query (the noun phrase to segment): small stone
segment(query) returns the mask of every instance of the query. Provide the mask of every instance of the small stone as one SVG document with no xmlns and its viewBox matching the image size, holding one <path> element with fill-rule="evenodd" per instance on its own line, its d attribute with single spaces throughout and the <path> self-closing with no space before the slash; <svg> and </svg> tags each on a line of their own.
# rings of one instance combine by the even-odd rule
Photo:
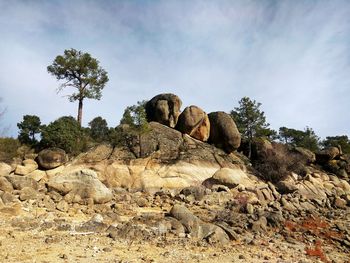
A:
<svg viewBox="0 0 350 263">
<path fill-rule="evenodd" d="M 56 209 L 63 212 L 67 212 L 69 208 L 69 207 L 68 203 L 64 200 L 62 200 L 56 205 Z"/>
<path fill-rule="evenodd" d="M 347 203 L 348 202 L 343 199 L 339 197 L 336 197 L 334 201 L 334 206 L 337 208 L 345 208 L 347 204 Z"/>
<path fill-rule="evenodd" d="M 33 188 L 29 187 L 24 187 L 21 191 L 19 197 L 21 201 L 32 200 L 36 199 L 37 197 L 37 193 Z"/>
<path fill-rule="evenodd" d="M 241 254 L 240 254 L 238 258 L 241 259 L 245 259 L 245 256 Z"/>
<path fill-rule="evenodd" d="M 110 252 L 113 250 L 111 248 L 107 247 L 106 247 L 102 249 L 104 252 Z"/>
<path fill-rule="evenodd" d="M 252 204 L 248 203 L 246 206 L 246 210 L 248 214 L 253 214 L 254 212 L 254 208 Z"/>
</svg>

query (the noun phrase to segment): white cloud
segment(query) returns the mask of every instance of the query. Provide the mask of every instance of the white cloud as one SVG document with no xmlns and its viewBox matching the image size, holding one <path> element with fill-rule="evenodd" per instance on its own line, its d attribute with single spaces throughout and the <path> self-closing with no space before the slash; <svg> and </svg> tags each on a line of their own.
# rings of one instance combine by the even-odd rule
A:
<svg viewBox="0 0 350 263">
<path fill-rule="evenodd" d="M 37 114 L 46 123 L 62 115 L 76 115 L 76 106 L 55 93 L 56 81 L 46 73 L 46 66 L 65 49 L 73 47 L 91 53 L 109 73 L 110 81 L 104 91 L 102 101 L 85 101 L 84 124 L 98 115 L 106 118 L 111 126 L 117 125 L 125 107 L 139 100 L 148 99 L 161 92 L 174 92 L 182 98 L 185 106 L 195 104 L 207 111 L 222 110 L 230 111 L 242 96 L 249 96 L 261 102 L 268 120 L 274 128 L 284 126 L 302 129 L 307 125 L 313 128 L 322 136 L 350 133 L 350 119 L 347 106 L 350 98 L 348 73 L 350 68 L 349 60 L 350 6 L 349 1 L 320 1 L 314 2 L 274 1 L 154 1 L 65 1 L 53 2 L 22 1 L 0 2 L 0 32 L 4 40 L 0 45 L 0 94 L 8 108 L 5 121 L 12 124 L 12 135 L 16 134 L 16 124 L 24 114 Z"/>
</svg>

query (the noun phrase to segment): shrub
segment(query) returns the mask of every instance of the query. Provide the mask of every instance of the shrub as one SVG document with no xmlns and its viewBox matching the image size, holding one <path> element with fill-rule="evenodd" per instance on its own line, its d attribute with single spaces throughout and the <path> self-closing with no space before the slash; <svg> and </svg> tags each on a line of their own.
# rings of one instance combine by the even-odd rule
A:
<svg viewBox="0 0 350 263">
<path fill-rule="evenodd" d="M 10 163 L 14 157 L 17 157 L 17 151 L 20 146 L 20 144 L 18 140 L 13 138 L 0 138 L 0 161 Z"/>
<path fill-rule="evenodd" d="M 301 175 L 304 171 L 304 167 L 305 163 L 300 156 L 296 154 L 289 151 L 287 146 L 279 143 L 274 143 L 272 149 L 266 149 L 253 164 L 255 169 L 259 172 L 261 178 L 267 181 L 270 181 L 275 183 L 279 181 L 284 177 L 290 172 L 294 172 Z"/>
<path fill-rule="evenodd" d="M 80 125 L 73 117 L 69 116 L 64 116 L 51 123 L 43 129 L 42 134 L 42 139 L 40 143 L 42 148 L 55 147 L 60 148 L 64 150 L 68 153 L 74 154 L 78 154 L 86 149 L 87 140 L 87 136 L 84 131 L 84 130 Z"/>
</svg>

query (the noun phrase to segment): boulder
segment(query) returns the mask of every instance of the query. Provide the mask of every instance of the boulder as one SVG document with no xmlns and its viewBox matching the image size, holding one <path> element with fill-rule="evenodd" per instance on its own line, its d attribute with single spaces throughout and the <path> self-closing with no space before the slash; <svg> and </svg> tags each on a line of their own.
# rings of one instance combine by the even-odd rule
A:
<svg viewBox="0 0 350 263">
<path fill-rule="evenodd" d="M 13 189 L 13 187 L 11 183 L 4 177 L 0 177 L 0 190 L 6 192 L 11 192 Z"/>
<path fill-rule="evenodd" d="M 170 215 L 180 221 L 185 228 L 187 233 L 190 233 L 192 236 L 201 240 L 204 239 L 212 243 L 220 243 L 224 244 L 229 241 L 229 237 L 223 229 L 213 224 L 202 222 L 198 217 L 194 215 L 184 206 L 176 204 L 171 208 Z"/>
<path fill-rule="evenodd" d="M 81 154 L 77 157 L 75 158 L 74 163 L 95 163 L 100 162 L 109 158 L 111 155 L 113 151 L 113 147 L 111 145 L 107 144 L 101 144 L 94 147 L 86 152 Z"/>
<path fill-rule="evenodd" d="M 237 149 L 240 145 L 241 141 L 241 136 L 237 128 L 235 123 L 231 117 L 227 113 L 223 112 L 213 112 L 208 115 L 210 123 L 210 131 L 209 142 L 213 144 L 217 147 L 223 149 L 225 152 L 230 153 Z"/>
<path fill-rule="evenodd" d="M 208 116 L 203 110 L 196 106 L 185 107 L 184 111 L 179 115 L 179 117 L 175 129 L 183 133 L 188 135 L 201 141 L 207 141 L 209 137 L 210 133 L 210 124 Z"/>
<path fill-rule="evenodd" d="M 250 187 L 254 187 L 254 185 L 253 181 L 249 179 L 246 173 L 238 167 L 236 169 L 230 168 L 222 168 L 215 172 L 213 176 L 209 179 L 202 183 L 205 185 L 213 185 L 215 184 L 224 185 L 231 188 L 235 187 L 239 185 L 243 185 L 245 188 Z M 208 182 L 211 181 L 210 183 Z"/>
<path fill-rule="evenodd" d="M 153 121 L 158 122 L 167 126 L 174 128 L 177 122 L 180 113 L 180 109 L 182 104 L 182 102 L 178 96 L 168 93 L 170 94 L 160 94 L 154 97 L 146 103 L 145 107 L 147 118 L 149 122 Z"/>
<path fill-rule="evenodd" d="M 68 161 L 68 157 L 64 150 L 57 148 L 48 148 L 50 149 L 45 149 L 39 152 L 37 159 L 38 162 L 41 168 L 48 169 L 52 169 L 62 165 L 66 162 Z"/>
<path fill-rule="evenodd" d="M 3 162 L 0 162 L 0 177 L 2 176 L 6 176 L 10 174 L 12 170 L 12 167 L 9 165 Z"/>
<path fill-rule="evenodd" d="M 105 203 L 111 200 L 113 196 L 111 191 L 100 181 L 98 179 L 97 174 L 93 170 L 85 169 L 78 169 L 62 174 L 58 174 L 48 180 L 47 185 L 50 190 L 54 190 L 64 195 L 65 195 L 65 200 L 72 202 L 84 202 L 89 199 L 91 199 L 96 203 Z"/>
<path fill-rule="evenodd" d="M 36 170 L 38 168 L 38 164 L 33 160 L 31 159 L 27 159 L 23 161 L 23 165 L 17 165 L 16 169 L 15 170 L 15 174 L 22 175 L 27 175 L 32 172 Z"/>
<path fill-rule="evenodd" d="M 12 185 L 14 189 L 19 190 L 23 189 L 24 187 L 28 187 L 32 188 L 36 190 L 38 189 L 38 183 L 34 180 L 31 178 L 24 176 L 15 175 L 11 175 L 5 177 Z"/>
<path fill-rule="evenodd" d="M 41 170 L 36 170 L 32 172 L 27 175 L 27 177 L 31 178 L 38 182 L 43 178 L 46 177 L 46 172 Z"/>
<path fill-rule="evenodd" d="M 327 147 L 316 154 L 316 159 L 317 163 L 322 164 L 324 164 L 334 159 L 338 158 L 341 154 L 341 152 L 339 148 L 337 147 Z"/>
<path fill-rule="evenodd" d="M 290 180 L 281 180 L 283 181 L 279 181 L 276 185 L 277 189 L 279 193 L 284 194 L 292 193 L 298 190 L 296 183 Z"/>
</svg>

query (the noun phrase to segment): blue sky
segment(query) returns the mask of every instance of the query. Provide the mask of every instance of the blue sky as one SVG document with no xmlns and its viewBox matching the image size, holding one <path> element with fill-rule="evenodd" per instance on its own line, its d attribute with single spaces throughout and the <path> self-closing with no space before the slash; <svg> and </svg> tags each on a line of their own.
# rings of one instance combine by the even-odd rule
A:
<svg viewBox="0 0 350 263">
<path fill-rule="evenodd" d="M 277 129 L 282 126 L 299 129 L 309 126 L 313 128 L 319 136 L 350 134 L 350 1 L 296 1 L 292 0 L 270 1 L 257 0 L 215 1 L 183 1 L 179 0 L 149 1 L 10 1 L 0 0 L 0 86 L 1 108 L 8 108 L 1 120 L 1 126 L 8 127 L 6 135 L 17 136 L 17 124 L 25 114 L 36 114 L 46 124 L 64 115 L 76 116 L 78 103 L 70 103 L 65 95 L 70 92 L 55 93 L 59 83 L 47 73 L 46 68 L 56 56 L 63 53 L 64 49 L 73 48 L 88 52 L 99 60 L 102 67 L 108 71 L 110 80 L 104 90 L 101 101 L 85 100 L 83 118 L 84 126 L 97 115 L 106 118 L 110 126 L 117 126 L 126 106 L 134 104 L 140 100 L 149 99 L 160 93 L 169 92 L 177 94 L 183 100 L 183 106 L 196 105 L 208 112 L 220 110 L 229 111 L 236 107 L 240 98 L 248 96 L 262 103 L 262 107 L 272 128 Z"/>
</svg>

